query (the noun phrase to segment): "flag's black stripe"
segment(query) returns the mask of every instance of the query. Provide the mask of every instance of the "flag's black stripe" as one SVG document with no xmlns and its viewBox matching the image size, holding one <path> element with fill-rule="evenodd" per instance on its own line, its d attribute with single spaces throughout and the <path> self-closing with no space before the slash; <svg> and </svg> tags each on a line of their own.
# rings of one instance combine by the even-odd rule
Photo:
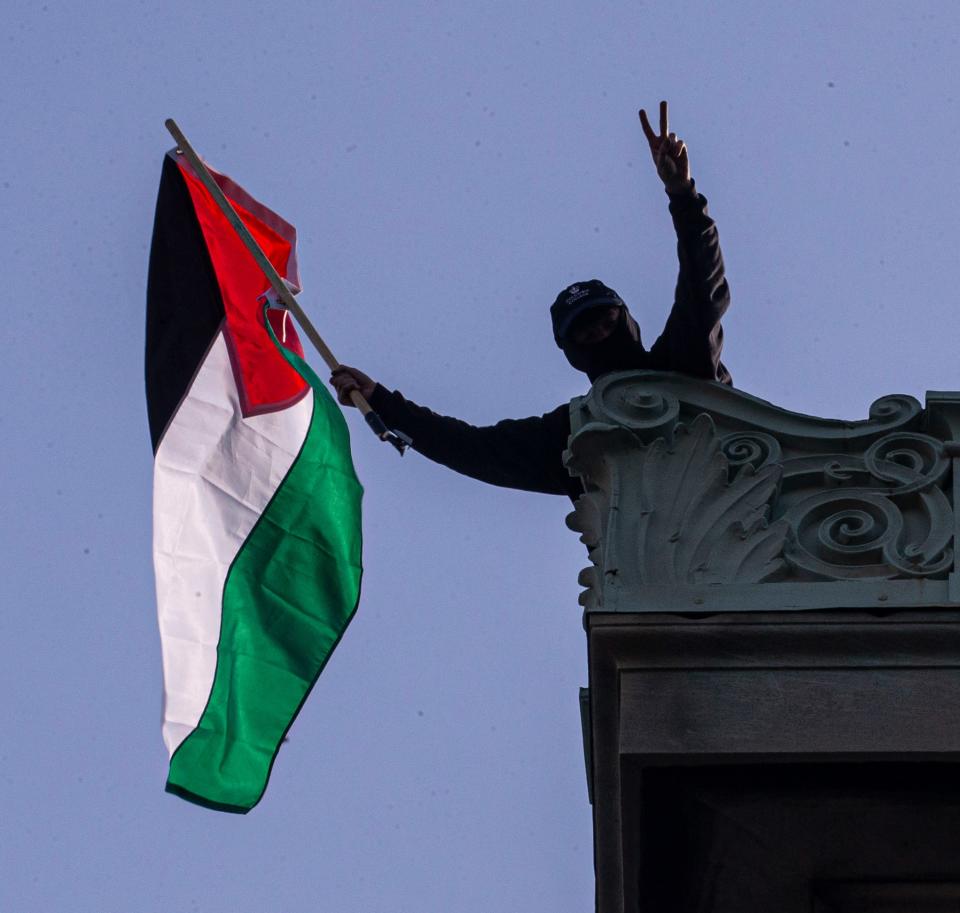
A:
<svg viewBox="0 0 960 913">
<path fill-rule="evenodd" d="M 224 307 L 212 264 L 186 183 L 172 154 L 168 154 L 164 161 L 157 203 L 148 274 L 145 373 L 148 417 L 154 453 L 166 428 L 182 400 L 224 317 Z"/>
</svg>

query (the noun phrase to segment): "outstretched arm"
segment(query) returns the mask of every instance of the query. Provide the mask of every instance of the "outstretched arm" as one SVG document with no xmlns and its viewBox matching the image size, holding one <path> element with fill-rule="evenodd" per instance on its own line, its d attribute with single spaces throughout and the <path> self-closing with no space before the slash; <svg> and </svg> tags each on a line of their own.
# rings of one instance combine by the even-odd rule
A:
<svg viewBox="0 0 960 913">
<path fill-rule="evenodd" d="M 399 392 L 389 391 L 355 368 L 340 365 L 330 378 L 342 405 L 352 405 L 349 395 L 352 390 L 359 390 L 388 425 L 411 436 L 413 448 L 429 458 L 458 472 L 494 485 L 553 494 L 567 494 L 574 499 L 581 491 L 578 480 L 572 479 L 562 465 L 561 459 L 570 431 L 568 406 L 564 405 L 543 416 L 504 420 L 494 425 L 478 427 L 458 419 L 437 414 L 404 398 Z"/>
<path fill-rule="evenodd" d="M 707 201 L 696 189 L 691 174 L 686 144 L 668 129 L 667 101 L 660 102 L 660 134 L 654 134 L 644 109 L 638 113 L 658 174 L 670 199 L 670 210 L 677 234 L 679 270 L 674 304 L 663 332 L 651 349 L 651 354 L 658 367 L 732 384 L 730 374 L 720 360 L 723 338 L 721 319 L 730 303 L 729 287 L 726 281 L 716 225 L 707 212 Z"/>
</svg>

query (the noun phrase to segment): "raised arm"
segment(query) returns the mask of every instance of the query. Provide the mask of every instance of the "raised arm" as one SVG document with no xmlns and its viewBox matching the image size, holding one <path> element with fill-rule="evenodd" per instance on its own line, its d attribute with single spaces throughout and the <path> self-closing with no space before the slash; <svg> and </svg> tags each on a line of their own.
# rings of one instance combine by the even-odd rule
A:
<svg viewBox="0 0 960 913">
<path fill-rule="evenodd" d="M 674 303 L 664 331 L 651 349 L 651 356 L 662 368 L 732 384 L 730 374 L 720 360 L 723 338 L 721 319 L 730 303 L 730 291 L 726 280 L 716 225 L 708 214 L 706 198 L 697 192 L 691 175 L 687 147 L 674 133 L 669 132 L 667 102 L 660 103 L 660 133 L 654 133 L 644 110 L 639 111 L 640 121 L 658 174 L 670 199 L 669 207 L 677 235 L 679 270 Z"/>
</svg>

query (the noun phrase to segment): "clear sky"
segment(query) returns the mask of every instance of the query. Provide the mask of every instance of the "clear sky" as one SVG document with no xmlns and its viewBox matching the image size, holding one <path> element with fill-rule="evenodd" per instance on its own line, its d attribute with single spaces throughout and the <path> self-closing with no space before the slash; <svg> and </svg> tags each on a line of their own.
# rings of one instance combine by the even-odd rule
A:
<svg viewBox="0 0 960 913">
<path fill-rule="evenodd" d="M 560 287 L 597 276 L 624 295 L 652 343 L 670 308 L 676 265 L 672 224 L 635 113 L 669 99 L 672 128 L 688 142 L 693 173 L 718 223 L 733 297 L 723 356 L 739 388 L 800 412 L 859 420 L 881 394 L 959 388 L 956 235 L 960 10 L 955 3 L 531 2 L 62 3 L 51 0 L 8 7 L 0 27 L 3 145 L 0 196 L 4 294 L 0 400 L 0 910 L 401 913 L 589 911 L 593 902 L 591 839 L 577 701 L 587 666 L 576 578 L 587 557 L 565 525 L 566 499 L 490 488 L 378 443 L 352 412 L 354 462 L 365 488 L 365 584 L 359 612 L 281 750 L 266 797 L 246 818 L 209 812 L 163 793 L 167 760 L 160 737 L 160 663 L 151 560 L 151 458 L 143 392 L 144 293 L 151 226 L 169 115 L 176 118 L 201 154 L 299 227 L 303 304 L 339 358 L 434 409 L 479 423 L 544 412 L 586 389 L 551 339 L 547 309 Z"/>
</svg>

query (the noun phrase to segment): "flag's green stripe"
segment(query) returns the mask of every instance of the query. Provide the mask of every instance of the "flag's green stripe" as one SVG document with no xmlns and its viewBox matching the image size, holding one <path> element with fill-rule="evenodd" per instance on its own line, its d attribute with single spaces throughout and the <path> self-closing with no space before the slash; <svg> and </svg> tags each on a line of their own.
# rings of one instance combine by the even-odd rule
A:
<svg viewBox="0 0 960 913">
<path fill-rule="evenodd" d="M 339 408 L 307 363 L 281 348 L 290 363 L 313 387 L 314 408 L 310 426 L 301 452 L 236 557 L 226 578 L 216 672 L 208 704 L 195 730 L 181 744 L 171 759 L 167 789 L 183 797 L 220 810 L 246 812 L 261 799 L 279 745 L 352 617 L 358 601 L 361 575 L 361 489 L 351 460 L 348 429 Z"/>
</svg>

